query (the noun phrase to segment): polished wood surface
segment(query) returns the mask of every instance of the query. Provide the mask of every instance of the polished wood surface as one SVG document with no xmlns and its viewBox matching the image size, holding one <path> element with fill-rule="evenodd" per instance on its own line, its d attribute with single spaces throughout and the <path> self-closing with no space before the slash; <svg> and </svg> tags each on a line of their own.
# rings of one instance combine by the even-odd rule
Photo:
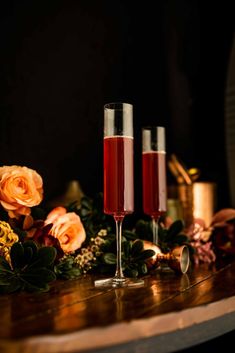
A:
<svg viewBox="0 0 235 353">
<path fill-rule="evenodd" d="M 133 289 L 96 289 L 93 284 L 95 277 L 88 275 L 80 279 L 68 281 L 59 281 L 52 285 L 50 292 L 41 294 L 32 294 L 22 293 L 0 296 L 0 352 L 6 352 L 39 352 L 96 352 L 100 349 L 110 348 L 115 349 L 116 345 L 135 343 L 135 348 L 132 352 L 138 351 L 137 341 L 150 339 L 154 337 L 160 338 L 167 334 L 185 330 L 229 316 L 229 327 L 223 324 L 224 332 L 235 329 L 235 284 L 235 263 L 231 263 L 220 268 L 204 266 L 192 269 L 186 275 L 178 276 L 172 271 L 158 272 L 146 277 L 144 287 Z M 162 348 L 158 351 L 171 351 Z M 152 351 L 146 348 L 143 352 Z"/>
</svg>

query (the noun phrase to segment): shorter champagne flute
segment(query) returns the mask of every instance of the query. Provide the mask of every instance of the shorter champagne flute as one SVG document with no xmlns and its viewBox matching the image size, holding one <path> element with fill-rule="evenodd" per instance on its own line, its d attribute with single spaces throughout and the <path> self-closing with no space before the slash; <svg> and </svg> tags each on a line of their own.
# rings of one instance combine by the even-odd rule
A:
<svg viewBox="0 0 235 353">
<path fill-rule="evenodd" d="M 142 130 L 142 171 L 143 193 L 143 210 L 145 214 L 149 215 L 152 219 L 153 243 L 158 244 L 158 226 L 159 218 L 165 214 L 167 209 L 166 182 L 166 163 L 165 140 L 165 127 L 144 127 Z"/>
</svg>

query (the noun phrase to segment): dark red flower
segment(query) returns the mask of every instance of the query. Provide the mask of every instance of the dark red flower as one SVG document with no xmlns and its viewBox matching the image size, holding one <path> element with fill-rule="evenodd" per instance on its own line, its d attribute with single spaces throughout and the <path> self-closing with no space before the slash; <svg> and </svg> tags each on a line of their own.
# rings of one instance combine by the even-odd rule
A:
<svg viewBox="0 0 235 353">
<path fill-rule="evenodd" d="M 53 225 L 54 224 L 47 224 L 49 225 L 44 225 L 41 227 L 37 228 L 37 229 L 33 237 L 33 240 L 37 242 L 39 244 L 43 246 L 52 246 L 56 248 L 57 252 L 57 259 L 63 257 L 64 253 L 57 238 L 56 238 L 49 234 L 50 231 Z"/>
</svg>

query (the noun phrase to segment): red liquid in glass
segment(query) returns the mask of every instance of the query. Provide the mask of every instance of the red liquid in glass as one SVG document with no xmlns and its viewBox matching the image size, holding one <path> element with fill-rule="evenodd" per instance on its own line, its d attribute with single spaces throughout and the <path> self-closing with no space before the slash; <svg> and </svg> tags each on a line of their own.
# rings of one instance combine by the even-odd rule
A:
<svg viewBox="0 0 235 353">
<path fill-rule="evenodd" d="M 142 155 L 142 166 L 143 188 L 143 207 L 144 213 L 156 219 L 163 215 L 166 211 L 166 174 L 165 153 L 157 152 L 144 152 Z"/>
<path fill-rule="evenodd" d="M 104 212 L 107 214 L 123 217 L 127 214 L 132 213 L 134 209 L 134 190 L 133 167 L 133 138 L 120 136 L 104 137 Z"/>
</svg>

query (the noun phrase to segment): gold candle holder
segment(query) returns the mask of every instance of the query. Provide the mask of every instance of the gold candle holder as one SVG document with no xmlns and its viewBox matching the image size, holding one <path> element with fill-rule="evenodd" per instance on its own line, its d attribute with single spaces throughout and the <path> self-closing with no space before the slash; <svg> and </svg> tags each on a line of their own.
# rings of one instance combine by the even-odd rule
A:
<svg viewBox="0 0 235 353">
<path fill-rule="evenodd" d="M 189 185 L 188 185 L 180 184 L 182 185 L 178 185 L 178 192 L 179 198 L 182 208 L 183 219 L 185 224 L 185 228 L 188 228 L 192 223 L 193 225 L 194 214 L 193 216 L 194 199 L 193 188 L 193 184 Z"/>
<path fill-rule="evenodd" d="M 209 227 L 211 223 L 215 211 L 216 205 L 216 184 L 212 182 L 195 182 L 193 185 L 193 212 L 194 218 L 200 218 L 204 220 L 205 222 L 206 227 Z"/>
</svg>

